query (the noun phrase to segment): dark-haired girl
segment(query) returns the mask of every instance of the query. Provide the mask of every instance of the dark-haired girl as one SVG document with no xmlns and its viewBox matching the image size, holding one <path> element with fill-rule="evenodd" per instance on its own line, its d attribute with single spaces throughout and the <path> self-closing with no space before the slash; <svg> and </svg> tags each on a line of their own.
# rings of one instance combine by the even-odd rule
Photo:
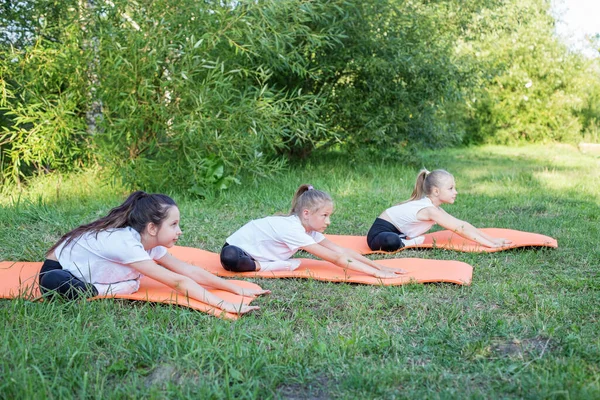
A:
<svg viewBox="0 0 600 400">
<path fill-rule="evenodd" d="M 463 237 L 476 242 L 486 247 L 498 248 L 508 245 L 512 242 L 506 239 L 492 237 L 477 229 L 468 222 L 457 219 L 441 208 L 441 204 L 453 204 L 457 195 L 454 177 L 449 172 L 440 169 L 430 172 L 424 169 L 419 172 L 411 197 L 406 201 L 384 211 L 374 222 L 367 235 L 367 242 L 371 250 L 395 251 L 405 246 L 423 243 L 424 239 L 422 235 L 430 229 L 436 223 L 445 228 L 454 232 Z"/>
<path fill-rule="evenodd" d="M 84 295 L 88 296 L 135 293 L 138 289 L 142 274 L 168 286 L 182 294 L 230 312 L 243 314 L 259 307 L 227 302 L 206 290 L 203 286 L 227 291 L 240 295 L 252 297 L 270 292 L 266 290 L 245 289 L 204 270 L 181 261 L 168 253 L 167 248 L 174 246 L 182 232 L 179 226 L 180 212 L 175 202 L 169 196 L 138 191 L 131 194 L 123 204 L 111 210 L 107 216 L 77 228 L 64 235 L 49 251 L 41 269 L 39 282 L 42 293 L 53 292 L 70 299 Z"/>
<path fill-rule="evenodd" d="M 290 213 L 286 216 L 271 216 L 251 221 L 227 238 L 225 246 L 222 248 L 220 256 L 222 266 L 227 270 L 236 272 L 292 270 L 297 269 L 301 261 L 289 258 L 301 249 L 345 269 L 359 271 L 380 278 L 393 278 L 406 271 L 399 269 L 391 269 L 376 263 L 353 250 L 339 246 L 324 237 L 323 233 L 330 223 L 330 216 L 333 212 L 333 201 L 327 193 L 315 189 L 310 185 L 301 185 L 297 190 L 293 199 Z"/>
</svg>

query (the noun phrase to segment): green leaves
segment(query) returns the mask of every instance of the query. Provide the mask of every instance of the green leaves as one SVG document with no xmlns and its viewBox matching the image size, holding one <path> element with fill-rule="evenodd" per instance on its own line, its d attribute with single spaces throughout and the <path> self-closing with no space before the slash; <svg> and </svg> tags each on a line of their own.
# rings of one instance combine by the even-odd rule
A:
<svg viewBox="0 0 600 400">
<path fill-rule="evenodd" d="M 181 0 L 138 3 L 121 0 L 99 4 L 45 1 L 25 1 L 5 6 L 0 21 L 13 21 L 14 29 L 0 33 L 0 169 L 3 182 L 20 180 L 31 175 L 99 163 L 111 178 L 119 177 L 130 187 L 158 191 L 183 190 L 199 196 L 224 190 L 239 179 L 277 174 L 292 159 L 304 158 L 319 149 L 334 149 L 359 158 L 398 159 L 409 165 L 416 163 L 416 149 L 441 147 L 472 142 L 571 141 L 598 140 L 600 78 L 588 72 L 599 65 L 571 53 L 553 37 L 553 23 L 546 0 L 444 0 L 440 1 L 276 0 L 228 2 Z"/>
<path fill-rule="evenodd" d="M 479 18 L 473 20 L 461 49 L 461 55 L 465 57 L 474 56 L 481 72 L 479 85 L 471 90 L 468 102 L 471 125 L 468 129 L 468 141 L 504 143 L 560 141 L 565 142 L 577 142 L 581 140 L 584 119 L 579 111 L 589 98 L 588 85 L 593 86 L 594 80 L 588 72 L 591 62 L 580 55 L 571 53 L 554 34 L 554 21 L 549 13 L 549 3 L 541 0 L 512 3 L 503 8 L 485 8 L 479 14 Z"/>
<path fill-rule="evenodd" d="M 193 174 L 190 184 L 189 192 L 202 198 L 205 198 L 209 193 L 218 192 L 228 189 L 233 184 L 240 184 L 240 181 L 234 176 L 225 174 L 225 166 L 223 161 L 214 157 L 212 157 L 204 160 L 197 173 Z"/>
<path fill-rule="evenodd" d="M 82 71 L 87 59 L 82 54 L 77 42 L 81 38 L 78 31 L 70 24 L 73 19 L 73 12 L 69 11 L 68 2 L 48 11 L 48 15 L 62 14 L 65 18 L 48 21 L 42 26 L 30 25 L 25 32 L 34 32 L 38 27 L 42 33 L 37 37 L 24 33 L 31 41 L 15 41 L 24 47 L 1 45 L 0 50 L 1 91 L 0 108 L 0 181 L 20 182 L 23 177 L 38 173 L 45 173 L 57 169 L 74 169 L 91 160 L 91 150 L 85 134 L 85 122 L 83 115 L 85 108 L 85 76 Z M 44 7 L 44 1 L 35 5 Z M 31 11 L 35 14 L 36 10 L 35 6 Z"/>
</svg>

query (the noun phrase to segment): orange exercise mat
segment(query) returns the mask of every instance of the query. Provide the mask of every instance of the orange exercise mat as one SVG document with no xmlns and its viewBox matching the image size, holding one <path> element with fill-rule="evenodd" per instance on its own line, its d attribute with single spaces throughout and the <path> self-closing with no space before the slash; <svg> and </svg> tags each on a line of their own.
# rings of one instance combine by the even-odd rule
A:
<svg viewBox="0 0 600 400">
<path fill-rule="evenodd" d="M 237 319 L 239 314 L 227 312 L 202 302 L 187 297 L 176 292 L 165 285 L 147 277 L 142 277 L 139 290 L 133 294 L 104 296 L 93 297 L 89 300 L 112 298 L 173 304 L 187 307 L 216 316 L 228 319 Z M 0 298 L 15 298 L 20 297 L 28 299 L 34 299 L 40 296 L 39 286 L 36 281 L 42 262 L 0 262 Z M 254 299 L 247 297 L 240 296 L 229 292 L 214 289 L 209 291 L 227 301 L 237 304 L 248 304 Z M 232 281 L 242 287 L 260 289 L 258 285 L 245 281 Z"/>
<path fill-rule="evenodd" d="M 471 283 L 473 267 L 463 262 L 455 261 L 408 258 L 379 260 L 377 262 L 388 267 L 404 269 L 407 273 L 391 279 L 380 279 L 357 271 L 345 270 L 329 262 L 311 259 L 301 259 L 300 267 L 293 271 L 277 271 L 236 273 L 225 270 L 220 264 L 219 255 L 208 251 L 189 247 L 175 246 L 169 249 L 170 253 L 181 260 L 194 265 L 199 266 L 216 275 L 224 277 L 284 278 L 309 278 L 323 281 L 357 283 L 377 285 L 400 285 L 412 282 L 420 283 L 439 282 L 446 282 L 464 285 L 468 285 Z"/>
<path fill-rule="evenodd" d="M 508 229 L 492 228 L 481 228 L 479 230 L 491 236 L 508 239 L 512 240 L 512 244 L 499 248 L 491 248 L 483 246 L 473 241 L 466 239 L 451 231 L 446 230 L 430 233 L 424 235 L 425 239 L 423 244 L 407 246 L 398 250 L 399 251 L 406 249 L 423 249 L 436 248 L 464 252 L 495 252 L 522 247 L 546 247 L 557 248 L 558 246 L 556 239 L 540 234 Z M 327 239 L 340 246 L 352 249 L 362 254 L 387 253 L 383 251 L 374 251 L 369 248 L 365 236 L 335 235 L 325 235 Z"/>
</svg>

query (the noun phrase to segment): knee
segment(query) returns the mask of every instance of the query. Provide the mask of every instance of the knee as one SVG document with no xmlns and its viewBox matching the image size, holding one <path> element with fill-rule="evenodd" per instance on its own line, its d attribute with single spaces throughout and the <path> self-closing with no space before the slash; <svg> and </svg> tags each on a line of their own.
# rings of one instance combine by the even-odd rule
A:
<svg viewBox="0 0 600 400">
<path fill-rule="evenodd" d="M 395 251 L 403 247 L 403 243 L 398 235 L 394 233 L 388 232 L 384 232 L 374 237 L 372 241 L 369 244 L 370 249 L 375 251 L 379 251 L 379 250 L 388 252 Z"/>
<path fill-rule="evenodd" d="M 395 251 L 403 247 L 403 243 L 398 234 L 388 234 L 382 241 L 382 247 L 381 245 L 382 250 L 387 251 Z"/>
<path fill-rule="evenodd" d="M 221 264 L 226 271 L 237 272 L 250 272 L 256 270 L 256 265 L 254 260 L 248 256 L 240 249 L 234 246 L 229 245 L 223 248 L 221 252 L 220 257 Z"/>
<path fill-rule="evenodd" d="M 239 253 L 234 246 L 225 246 L 222 250 L 220 254 L 220 261 L 223 268 L 229 271 L 233 271 L 235 267 L 239 261 Z"/>
<path fill-rule="evenodd" d="M 51 293 L 59 295 L 67 299 L 72 300 L 81 297 L 94 296 L 98 294 L 98 292 L 92 284 L 88 284 L 74 277 L 70 272 L 62 270 L 53 270 L 44 273 L 40 278 L 40 290 L 42 294 Z"/>
<path fill-rule="evenodd" d="M 58 289 L 70 280 L 70 275 L 68 272 L 61 270 L 53 270 L 46 272 L 42 273 L 39 280 L 41 292 L 44 293 L 52 291 L 56 291 Z"/>
</svg>

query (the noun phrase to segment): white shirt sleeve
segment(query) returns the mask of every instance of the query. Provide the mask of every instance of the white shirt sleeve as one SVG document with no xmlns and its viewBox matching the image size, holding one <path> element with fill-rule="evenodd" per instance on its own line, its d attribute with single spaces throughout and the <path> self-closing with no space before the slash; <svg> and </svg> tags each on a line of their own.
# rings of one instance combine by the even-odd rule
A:
<svg viewBox="0 0 600 400">
<path fill-rule="evenodd" d="M 168 251 L 166 247 L 161 246 L 157 246 L 149 251 L 149 253 L 150 257 L 154 260 L 158 260 L 165 256 L 166 255 Z"/>
<path fill-rule="evenodd" d="M 295 251 L 303 247 L 315 244 L 317 243 L 314 233 L 321 234 L 318 232 L 313 232 L 307 233 L 302 225 L 298 224 L 290 224 L 288 228 L 280 232 L 280 237 L 281 241 L 285 243 L 291 251 Z M 321 240 L 325 239 L 323 237 Z"/>
<path fill-rule="evenodd" d="M 309 233 L 312 236 L 316 243 L 319 243 L 325 239 L 325 235 L 317 231 L 313 231 Z"/>
<path fill-rule="evenodd" d="M 139 280 L 140 273 L 129 265 L 132 263 L 161 258 L 167 253 L 166 247 L 158 246 L 149 250 L 145 250 L 140 240 L 140 234 L 130 227 L 104 231 L 88 233 L 75 240 L 65 247 L 61 244 L 55 251 L 58 260 L 64 269 L 70 272 L 75 276 L 87 282 L 95 284 L 104 284 L 108 285 L 131 280 Z"/>
<path fill-rule="evenodd" d="M 92 251 L 98 251 L 98 255 L 108 260 L 122 264 L 130 264 L 136 262 L 153 259 L 149 253 L 144 248 L 140 241 L 126 229 L 122 229 L 109 232 L 100 232 L 97 239 L 92 244 L 90 240 L 94 234 L 90 235 L 85 238 L 88 245 L 87 247 Z M 151 252 L 155 250 L 153 248 Z"/>
</svg>

